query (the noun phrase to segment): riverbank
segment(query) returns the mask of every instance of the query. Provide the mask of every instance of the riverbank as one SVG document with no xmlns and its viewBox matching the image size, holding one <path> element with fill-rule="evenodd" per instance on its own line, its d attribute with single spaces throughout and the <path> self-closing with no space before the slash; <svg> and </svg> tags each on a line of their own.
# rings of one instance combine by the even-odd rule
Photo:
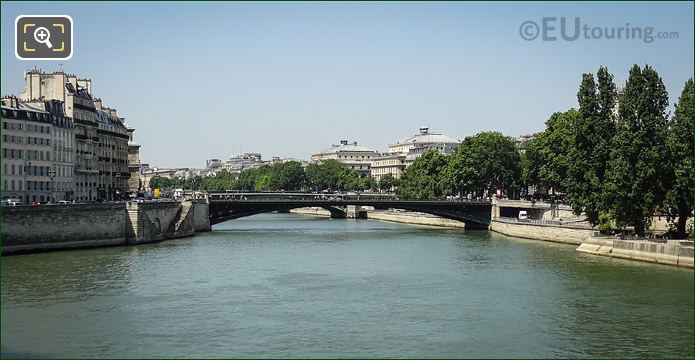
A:
<svg viewBox="0 0 695 360">
<path fill-rule="evenodd" d="M 540 222 L 519 222 L 518 220 L 509 218 L 498 218 L 491 221 L 490 230 L 496 232 L 509 236 L 560 243 L 579 245 L 586 239 L 593 236 L 596 230 L 585 226 L 560 225 Z"/>
<path fill-rule="evenodd" d="M 646 262 L 690 268 L 693 269 L 694 257 L 693 242 L 685 240 L 669 240 L 663 243 L 659 243 L 643 240 L 629 240 L 615 239 L 603 237 L 586 238 L 583 243 L 577 249 L 577 251 L 590 254 Z"/>
<path fill-rule="evenodd" d="M 427 214 L 408 212 L 403 212 L 380 210 L 368 211 L 368 219 L 401 223 L 415 225 L 421 225 L 441 227 L 460 228 L 465 228 L 465 223 L 458 221 Z M 290 213 L 302 215 L 308 215 L 326 217 L 330 217 L 330 212 L 324 209 L 302 208 L 290 210 Z"/>
</svg>

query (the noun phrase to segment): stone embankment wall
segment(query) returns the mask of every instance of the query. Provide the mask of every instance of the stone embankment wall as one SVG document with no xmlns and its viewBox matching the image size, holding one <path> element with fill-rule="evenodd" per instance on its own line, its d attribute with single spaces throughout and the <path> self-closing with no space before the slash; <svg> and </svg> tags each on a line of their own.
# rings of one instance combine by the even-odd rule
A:
<svg viewBox="0 0 695 360">
<path fill-rule="evenodd" d="M 2 207 L 2 254 L 7 253 L 67 248 L 126 244 L 126 214 L 125 204 L 82 204 Z"/>
<path fill-rule="evenodd" d="M 189 236 L 195 235 L 194 217 L 193 212 L 194 207 L 192 201 L 185 201 L 180 203 L 176 202 L 157 202 L 135 203 L 127 203 L 126 207 L 127 213 L 127 240 L 128 244 L 137 244 Z"/>
<path fill-rule="evenodd" d="M 195 231 L 210 231 L 210 225 L 207 216 L 207 205 L 191 201 L 177 202 L 111 203 L 2 207 L 2 254 L 9 254 L 19 252 L 26 252 L 74 248 L 132 244 L 137 244 L 195 235 Z M 196 210 L 201 210 L 199 216 L 196 217 Z"/>
<path fill-rule="evenodd" d="M 506 235 L 517 237 L 563 243 L 579 245 L 587 238 L 593 236 L 596 230 L 587 228 L 573 227 L 565 225 L 561 226 L 549 224 L 522 223 L 511 221 L 507 221 L 500 219 L 491 220 L 490 230 Z"/>
<path fill-rule="evenodd" d="M 402 213 L 383 211 L 373 211 L 368 213 L 368 218 L 370 219 L 387 221 L 419 225 L 460 228 L 465 228 L 465 223 L 458 221 L 435 216 L 426 216 Z"/>
<path fill-rule="evenodd" d="M 693 268 L 693 258 L 694 250 L 692 244 L 686 245 L 681 240 L 670 240 L 665 243 L 659 243 L 641 240 L 626 240 L 596 237 L 597 238 L 587 238 L 577 249 L 577 251 L 597 255 L 647 262 L 663 264 L 689 268 Z"/>
<path fill-rule="evenodd" d="M 326 217 L 330 217 L 331 215 L 329 211 L 324 209 L 304 208 L 298 208 L 296 209 L 292 209 L 291 208 L 290 213 L 303 215 L 308 215 Z"/>
</svg>

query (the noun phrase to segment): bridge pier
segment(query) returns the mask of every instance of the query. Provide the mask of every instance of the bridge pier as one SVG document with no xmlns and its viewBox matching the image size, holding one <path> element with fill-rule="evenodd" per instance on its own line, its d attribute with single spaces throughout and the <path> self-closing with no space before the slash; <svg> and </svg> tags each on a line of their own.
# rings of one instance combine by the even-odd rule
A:
<svg viewBox="0 0 695 360">
<path fill-rule="evenodd" d="M 368 218 L 367 211 L 362 209 L 362 207 L 357 205 L 348 205 L 346 210 L 346 214 L 348 219 L 366 219 Z"/>
</svg>

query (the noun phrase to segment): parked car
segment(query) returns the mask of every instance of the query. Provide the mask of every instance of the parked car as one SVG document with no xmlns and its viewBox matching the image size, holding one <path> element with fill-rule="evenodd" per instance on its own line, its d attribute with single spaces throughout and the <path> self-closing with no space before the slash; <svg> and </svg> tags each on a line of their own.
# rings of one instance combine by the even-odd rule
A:
<svg viewBox="0 0 695 360">
<path fill-rule="evenodd" d="M 61 200 L 57 202 L 57 204 L 62 205 L 67 204 L 71 204 L 71 202 L 65 200 Z"/>
<path fill-rule="evenodd" d="M 521 220 L 528 220 L 528 215 L 527 211 L 523 210 L 521 210 L 520 212 L 519 210 L 518 219 Z"/>
<path fill-rule="evenodd" d="M 11 198 L 7 199 L 3 199 L 2 201 L 2 205 L 5 206 L 13 206 L 22 205 L 23 203 L 21 199 Z"/>
</svg>

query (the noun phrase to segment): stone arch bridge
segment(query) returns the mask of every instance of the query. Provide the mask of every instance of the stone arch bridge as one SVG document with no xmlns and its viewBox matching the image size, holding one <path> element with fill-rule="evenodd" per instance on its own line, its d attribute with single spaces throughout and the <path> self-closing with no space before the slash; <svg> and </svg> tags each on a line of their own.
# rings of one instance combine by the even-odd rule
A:
<svg viewBox="0 0 695 360">
<path fill-rule="evenodd" d="M 339 194 L 273 193 L 237 193 L 223 192 L 208 194 L 210 225 L 230 220 L 253 215 L 277 211 L 284 212 L 292 209 L 306 207 L 318 207 L 323 208 L 331 212 L 331 217 L 345 217 L 346 209 L 352 207 L 373 207 L 378 210 L 385 210 L 393 208 L 426 213 L 446 218 L 464 222 L 467 229 L 488 229 L 491 219 L 492 205 L 490 201 L 463 200 L 457 201 L 422 200 L 401 200 L 395 197 L 376 194 L 345 195 Z"/>
</svg>

